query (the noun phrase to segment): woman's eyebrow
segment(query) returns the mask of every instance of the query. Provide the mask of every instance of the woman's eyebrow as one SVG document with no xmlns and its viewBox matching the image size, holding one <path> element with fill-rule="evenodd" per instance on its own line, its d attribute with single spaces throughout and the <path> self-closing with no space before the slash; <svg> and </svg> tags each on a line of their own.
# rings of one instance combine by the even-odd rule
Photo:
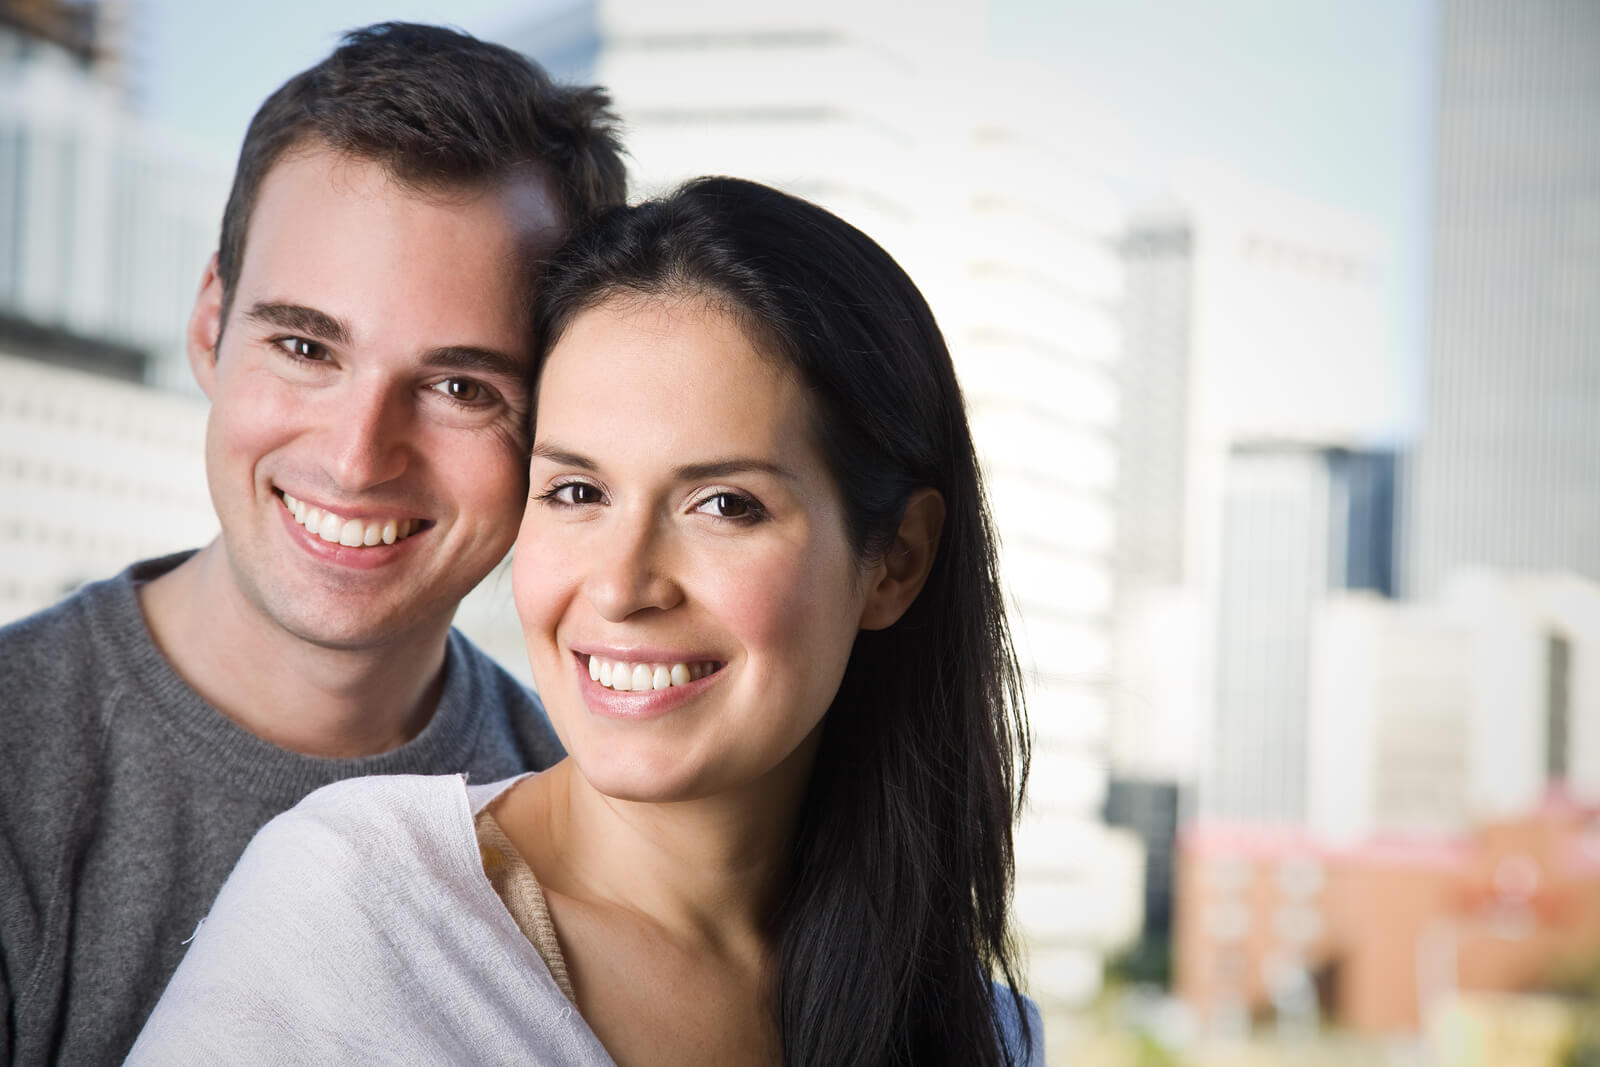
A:
<svg viewBox="0 0 1600 1067">
<path fill-rule="evenodd" d="M 531 457 L 546 460 L 560 466 L 574 467 L 590 471 L 598 471 L 598 465 L 586 456 L 545 443 L 536 443 L 531 451 Z"/>
<path fill-rule="evenodd" d="M 752 472 L 763 473 L 787 481 L 795 481 L 798 477 L 792 470 L 776 462 L 750 457 L 731 457 L 722 459 L 683 465 L 672 471 L 677 479 L 689 481 L 714 479 Z M 550 443 L 537 443 L 532 450 L 532 456 L 563 466 L 568 466 L 590 471 L 597 471 L 600 465 L 589 457 Z"/>
<path fill-rule="evenodd" d="M 701 480 L 714 479 L 752 472 L 768 474 L 781 480 L 794 481 L 796 476 L 791 470 L 776 462 L 754 458 L 734 457 L 719 460 L 680 466 L 675 472 L 682 480 Z"/>
</svg>

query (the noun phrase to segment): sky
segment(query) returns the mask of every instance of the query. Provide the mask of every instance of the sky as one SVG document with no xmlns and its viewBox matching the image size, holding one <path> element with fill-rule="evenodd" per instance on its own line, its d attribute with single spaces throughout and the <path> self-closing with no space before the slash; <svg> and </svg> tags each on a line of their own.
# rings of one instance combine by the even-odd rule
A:
<svg viewBox="0 0 1600 1067">
<path fill-rule="evenodd" d="M 1403 435 L 1414 419 L 1424 336 L 1430 172 L 1433 0 L 990 0 L 987 47 L 994 55 L 1047 68 L 1116 123 L 1126 135 L 1115 160 L 1123 186 L 1156 193 L 1165 177 L 1190 160 L 1205 159 L 1271 186 L 1367 215 L 1388 233 L 1392 251 L 1386 293 Z M 135 10 L 136 99 L 142 113 L 230 162 L 250 117 L 263 98 L 287 77 L 328 53 L 344 29 L 386 19 L 446 22 L 492 40 L 500 27 L 564 8 L 571 0 L 281 0 L 268 4 L 223 5 L 207 0 L 130 0 Z"/>
</svg>

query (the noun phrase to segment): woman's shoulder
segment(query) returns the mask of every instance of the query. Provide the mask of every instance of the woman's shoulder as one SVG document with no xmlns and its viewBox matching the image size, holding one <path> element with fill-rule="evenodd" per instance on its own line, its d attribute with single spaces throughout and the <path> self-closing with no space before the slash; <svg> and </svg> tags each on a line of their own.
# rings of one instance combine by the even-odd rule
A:
<svg viewBox="0 0 1600 1067">
<path fill-rule="evenodd" d="M 570 1062 L 605 1063 L 603 1053 L 500 904 L 481 867 L 468 786 L 461 777 L 390 776 L 345 781 L 318 790 L 268 824 L 252 841 L 198 931 L 129 1062 L 141 1063 L 238 1062 L 504 1062 L 525 1051 L 577 1050 Z"/>
<path fill-rule="evenodd" d="M 437 805 L 457 796 L 466 796 L 475 790 L 508 786 L 515 778 L 483 786 L 469 785 L 465 774 L 381 774 L 342 779 L 323 786 L 309 793 L 297 804 L 278 817 L 284 819 L 337 817 L 371 812 L 373 805 L 404 809 Z"/>
<path fill-rule="evenodd" d="M 473 820 L 475 812 L 516 779 L 479 786 L 469 785 L 463 775 L 385 775 L 347 779 L 319 788 L 265 824 L 252 838 L 223 886 L 207 922 L 215 921 L 219 910 L 235 914 L 261 908 L 274 913 L 315 902 L 324 909 L 332 902 L 372 894 L 375 884 L 387 878 L 404 877 L 412 887 L 432 887 L 441 893 L 481 879 Z"/>
<path fill-rule="evenodd" d="M 470 857 L 473 831 L 466 787 L 460 775 L 427 776 L 397 775 L 347 779 L 319 788 L 265 824 L 252 838 L 223 886 L 207 922 L 212 923 L 220 910 L 267 906 L 272 912 L 307 902 L 364 893 L 376 877 L 418 865 L 429 869 L 459 851 Z"/>
<path fill-rule="evenodd" d="M 992 986 L 995 1017 L 1003 1045 L 1009 1052 L 1013 1063 L 1020 1067 L 1041 1067 L 1044 1063 L 1044 1029 L 1041 1015 L 1035 1002 L 1025 995 L 1015 994 L 1009 986 L 995 981 Z M 1024 1037 L 1024 1019 L 1026 1023 L 1026 1041 Z"/>
<path fill-rule="evenodd" d="M 489 783 L 469 784 L 464 774 L 439 775 L 379 775 L 346 779 L 319 788 L 267 823 L 249 846 L 257 851 L 290 847 L 302 850 L 311 845 L 381 851 L 405 841 L 413 842 L 419 830 L 471 835 L 471 817 L 524 775 Z"/>
</svg>

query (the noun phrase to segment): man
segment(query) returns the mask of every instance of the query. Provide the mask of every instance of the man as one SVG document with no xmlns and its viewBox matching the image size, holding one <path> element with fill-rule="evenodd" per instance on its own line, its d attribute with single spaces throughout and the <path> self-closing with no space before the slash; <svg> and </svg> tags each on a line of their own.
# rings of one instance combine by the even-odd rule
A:
<svg viewBox="0 0 1600 1067">
<path fill-rule="evenodd" d="M 510 549 L 526 495 L 530 284 L 539 262 L 581 217 L 623 199 L 624 173 L 604 93 L 558 87 L 516 53 L 445 29 L 391 23 L 352 33 L 328 59 L 287 82 L 255 115 L 242 149 L 216 255 L 206 269 L 187 332 L 189 361 L 212 405 L 205 442 L 208 479 L 222 534 L 199 552 L 139 563 L 0 633 L 0 983 L 9 1009 L 0 1030 L 0 1060 L 110 1064 L 124 1056 L 231 866 L 260 825 L 322 784 L 365 773 L 463 773 L 482 781 L 553 763 L 561 750 L 536 700 L 449 626 L 458 602 Z"/>
</svg>

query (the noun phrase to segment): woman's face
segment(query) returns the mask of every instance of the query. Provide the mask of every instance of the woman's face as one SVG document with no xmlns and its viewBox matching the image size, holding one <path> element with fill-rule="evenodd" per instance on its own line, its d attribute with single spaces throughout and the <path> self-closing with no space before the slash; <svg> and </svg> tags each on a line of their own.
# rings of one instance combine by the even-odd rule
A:
<svg viewBox="0 0 1600 1067">
<path fill-rule="evenodd" d="M 868 577 L 849 550 L 840 495 L 811 436 L 809 398 L 792 376 L 756 352 L 732 318 L 697 299 L 617 298 L 576 317 L 547 360 L 539 386 L 528 505 L 515 548 L 514 593 L 538 689 L 560 737 L 586 779 L 606 795 L 631 800 L 690 800 L 765 782 L 803 782 L 814 750 L 813 737 L 840 683 L 861 620 Z"/>
</svg>

